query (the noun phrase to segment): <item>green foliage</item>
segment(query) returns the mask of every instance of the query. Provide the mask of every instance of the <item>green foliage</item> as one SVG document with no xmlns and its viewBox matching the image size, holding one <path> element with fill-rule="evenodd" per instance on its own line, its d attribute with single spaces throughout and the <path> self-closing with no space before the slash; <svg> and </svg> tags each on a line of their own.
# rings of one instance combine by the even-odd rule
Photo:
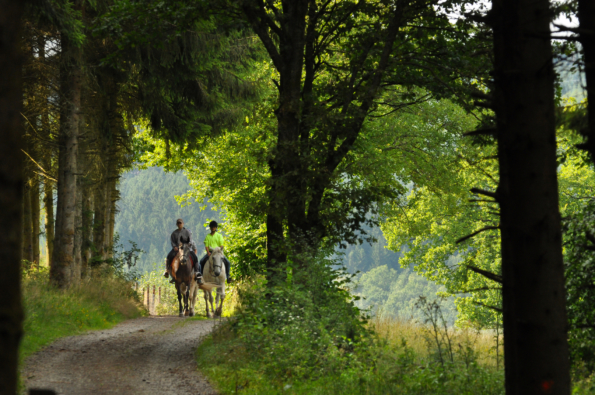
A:
<svg viewBox="0 0 595 395">
<path fill-rule="evenodd" d="M 217 133 L 236 124 L 241 119 L 243 102 L 253 100 L 257 94 L 256 86 L 244 78 L 255 55 L 255 46 L 237 25 L 225 25 L 212 15 L 204 2 L 186 1 L 142 1 L 118 0 L 110 7 L 109 11 L 95 21 L 94 35 L 112 40 L 115 46 L 103 62 L 119 70 L 127 71 L 131 79 L 127 87 L 131 95 L 139 99 L 140 103 L 135 112 L 136 118 L 143 118 L 150 123 L 152 134 L 167 141 L 196 143 L 199 138 Z"/>
<path fill-rule="evenodd" d="M 565 257 L 568 305 L 568 313 L 570 328 L 570 333 L 569 337 L 573 361 L 577 365 L 583 365 L 587 371 L 595 370 L 595 312 L 592 308 L 595 304 L 595 292 L 593 288 L 593 280 L 595 273 L 595 200 L 586 200 L 579 211 L 564 221 L 565 233 Z"/>
<path fill-rule="evenodd" d="M 404 251 L 399 263 L 404 267 L 411 267 L 418 274 L 438 284 L 444 285 L 446 294 L 453 295 L 463 292 L 456 302 L 459 310 L 458 321 L 462 326 L 472 322 L 482 325 L 494 325 L 498 319 L 496 314 L 486 309 L 478 308 L 477 303 L 498 307 L 500 299 L 498 287 L 489 280 L 469 269 L 469 265 L 499 274 L 499 242 L 493 231 L 486 231 L 461 244 L 457 243 L 459 239 L 483 227 L 497 225 L 493 204 L 480 198 L 478 202 L 470 202 L 469 188 L 473 187 L 489 190 L 495 189 L 497 169 L 489 158 L 495 154 L 494 147 L 474 145 L 462 135 L 477 126 L 477 120 L 454 105 L 443 101 L 430 108 L 421 108 L 419 114 L 404 119 L 412 130 L 419 128 L 426 132 L 420 135 L 408 132 L 420 139 L 419 145 L 410 160 L 417 162 L 417 171 L 411 172 L 412 166 L 405 167 L 405 177 L 408 171 L 411 189 L 405 198 L 384 207 L 385 220 L 381 228 L 392 251 Z M 400 115 L 394 122 L 403 124 Z"/>
<path fill-rule="evenodd" d="M 50 285 L 48 279 L 48 269 L 42 267 L 39 271 L 33 270 L 23 274 L 23 298 L 25 314 L 24 329 L 24 336 L 20 349 L 20 356 L 22 360 L 51 342 L 61 337 L 75 335 L 91 329 L 108 329 L 123 320 L 140 316 L 142 312 L 138 299 L 130 283 L 117 276 L 110 270 L 99 271 L 95 270 L 89 278 L 65 290 L 58 290 Z"/>
<path fill-rule="evenodd" d="M 364 321 L 345 287 L 351 278 L 341 271 L 334 271 L 323 261 L 311 260 L 306 270 L 287 269 L 287 282 L 264 290 L 258 282 L 251 288 L 239 294 L 242 305 L 239 314 L 231 326 L 246 352 L 255 360 L 262 364 L 265 369 L 265 373 L 271 377 L 286 375 L 297 380 L 319 378 L 327 372 L 338 369 L 345 360 L 333 356 L 348 354 L 365 339 Z M 282 359 L 271 361 L 271 355 L 284 355 Z"/>
<path fill-rule="evenodd" d="M 71 0 L 34 0 L 26 2 L 27 8 L 25 12 L 26 18 L 31 20 L 35 23 L 44 26 L 51 26 L 55 28 L 70 39 L 74 44 L 82 46 L 86 38 L 84 30 L 83 16 L 80 9 L 75 6 L 75 2 Z"/>
<path fill-rule="evenodd" d="M 160 168 L 155 167 L 142 170 L 133 170 L 123 175 L 120 184 L 121 199 L 118 205 L 119 209 L 116 218 L 115 230 L 120 236 L 120 240 L 135 240 L 145 253 L 141 254 L 136 267 L 141 271 L 152 270 L 153 264 L 158 263 L 163 269 L 167 253 L 171 250 L 170 237 L 172 231 L 176 229 L 175 222 L 177 218 L 183 218 L 188 229 L 192 230 L 200 255 L 202 250 L 202 242 L 206 233 L 204 226 L 211 220 L 219 220 L 219 214 L 212 210 L 210 205 L 201 207 L 197 204 L 181 207 L 176 203 L 175 196 L 184 194 L 188 191 L 189 185 L 185 176 L 180 173 L 166 173 Z"/>
<path fill-rule="evenodd" d="M 275 393 L 308 394 L 504 394 L 502 372 L 479 363 L 472 342 L 458 338 L 455 346 L 453 333 L 449 333 L 453 346 L 448 349 L 452 357 L 439 363 L 434 343 L 430 340 L 428 353 L 415 351 L 407 342 L 411 337 L 399 337 L 396 342 L 376 337 L 370 331 L 361 331 L 361 336 L 351 341 L 344 337 L 336 337 L 322 326 L 329 321 L 311 316 L 314 309 L 310 301 L 302 302 L 300 297 L 287 300 L 283 292 L 275 291 L 272 296 L 274 303 L 267 302 L 263 292 L 258 292 L 259 284 L 251 284 L 252 288 L 247 290 L 249 304 L 228 324 L 220 326 L 197 350 L 197 359 L 200 369 L 214 381 L 222 393 L 271 394 Z M 336 316 L 345 315 L 340 321 L 350 321 L 352 317 L 348 309 L 335 312 L 320 309 Z M 433 334 L 421 327 L 416 327 L 414 336 L 430 339 Z M 308 300 L 319 292 L 313 290 L 303 295 Z M 438 327 L 438 337 L 443 334 L 444 328 Z"/>
</svg>

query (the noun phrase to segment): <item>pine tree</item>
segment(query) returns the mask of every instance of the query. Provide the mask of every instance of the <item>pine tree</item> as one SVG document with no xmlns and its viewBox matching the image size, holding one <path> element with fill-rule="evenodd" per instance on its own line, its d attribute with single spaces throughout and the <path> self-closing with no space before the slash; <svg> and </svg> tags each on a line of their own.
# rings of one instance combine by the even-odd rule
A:
<svg viewBox="0 0 595 395">
<path fill-rule="evenodd" d="M 1 0 L 0 5 L 0 76 L 0 127 L 0 134 L 2 141 L 0 145 L 0 199 L 2 199 L 0 221 L 3 231 L 0 237 L 0 296 L 3 306 L 0 312 L 0 394 L 17 394 L 18 364 L 18 350 L 22 333 L 23 314 L 21 300 L 21 236 L 23 191 L 24 183 L 23 176 L 24 158 L 22 152 L 24 146 L 21 114 L 22 104 L 22 60 L 19 46 L 21 31 L 20 26 L 24 3 L 17 0 Z"/>
</svg>

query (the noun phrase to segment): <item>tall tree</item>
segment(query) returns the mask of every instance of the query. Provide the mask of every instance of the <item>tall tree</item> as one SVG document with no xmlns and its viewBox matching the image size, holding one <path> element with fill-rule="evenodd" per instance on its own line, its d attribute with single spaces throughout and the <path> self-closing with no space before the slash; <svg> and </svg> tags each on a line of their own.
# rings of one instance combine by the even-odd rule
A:
<svg viewBox="0 0 595 395">
<path fill-rule="evenodd" d="M 494 106 L 497 123 L 498 158 L 500 178 L 496 193 L 480 192 L 496 199 L 500 207 L 500 220 L 503 290 L 503 305 L 506 394 L 526 394 L 537 393 L 570 394 L 569 358 L 566 329 L 567 325 L 561 228 L 558 194 L 554 105 L 554 74 L 549 27 L 552 15 L 548 0 L 495 0 L 487 21 L 493 27 L 495 60 L 494 83 Z"/>
<path fill-rule="evenodd" d="M 18 363 L 18 350 L 22 333 L 23 314 L 21 300 L 21 253 L 20 244 L 22 220 L 23 170 L 24 158 L 22 154 L 23 145 L 23 132 L 21 114 L 22 101 L 21 56 L 19 51 L 20 35 L 20 25 L 24 2 L 17 0 L 0 0 L 0 76 L 0 134 L 2 141 L 0 145 L 0 205 L 2 209 L 0 215 L 0 225 L 4 231 L 0 237 L 0 297 L 2 301 L 0 309 L 0 394 L 13 394 L 17 393 Z"/>
<path fill-rule="evenodd" d="M 80 128 L 82 80 L 82 46 L 66 34 L 61 35 L 60 98 L 61 103 L 58 169 L 58 185 L 54 248 L 50 276 L 51 282 L 60 287 L 68 287 L 71 280 L 72 268 L 74 264 L 74 246 L 77 186 L 76 182 L 77 172 L 77 159 L 79 146 Z M 77 2 L 77 11 L 81 10 L 82 3 Z"/>
<path fill-rule="evenodd" d="M 445 16 L 438 12 L 438 2 L 429 0 L 351 1 L 334 2 L 306 0 L 270 2 L 245 0 L 232 1 L 234 16 L 246 20 L 260 39 L 274 66 L 278 98 L 275 114 L 277 123 L 276 144 L 268 161 L 271 175 L 267 219 L 267 249 L 269 273 L 273 273 L 278 263 L 286 261 L 288 248 L 300 255 L 300 244 L 317 251 L 325 240 L 335 243 L 342 240 L 354 241 L 362 224 L 370 221 L 369 214 L 384 197 L 394 195 L 398 191 L 367 188 L 355 179 L 346 187 L 349 178 L 341 166 L 353 148 L 368 117 L 401 109 L 431 96 L 457 95 L 458 78 L 465 68 L 472 64 L 465 46 L 469 37 L 465 32 L 469 27 L 463 22 L 454 28 Z M 425 87 L 430 95 L 423 97 L 416 95 L 415 86 Z"/>
</svg>

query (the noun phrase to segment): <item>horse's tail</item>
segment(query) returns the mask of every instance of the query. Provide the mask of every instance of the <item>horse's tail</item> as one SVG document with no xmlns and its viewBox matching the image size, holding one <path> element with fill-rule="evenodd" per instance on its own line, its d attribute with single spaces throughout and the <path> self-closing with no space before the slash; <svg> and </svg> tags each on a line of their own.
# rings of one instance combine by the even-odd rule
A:
<svg viewBox="0 0 595 395">
<path fill-rule="evenodd" d="M 202 284 L 198 284 L 198 287 L 203 290 L 209 292 L 216 288 L 221 288 L 221 285 L 216 284 L 212 283 L 200 283 Z"/>
</svg>

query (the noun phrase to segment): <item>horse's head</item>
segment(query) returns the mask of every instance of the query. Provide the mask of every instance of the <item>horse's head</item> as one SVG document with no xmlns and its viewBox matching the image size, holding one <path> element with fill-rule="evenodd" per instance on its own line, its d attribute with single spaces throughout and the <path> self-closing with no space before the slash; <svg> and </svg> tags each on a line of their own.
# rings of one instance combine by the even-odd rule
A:
<svg viewBox="0 0 595 395">
<path fill-rule="evenodd" d="M 183 235 L 180 239 L 180 246 L 179 250 L 181 255 L 181 261 L 184 265 L 188 260 L 188 257 L 190 253 L 191 250 L 190 239 L 189 237 L 185 239 L 184 239 Z"/>
<path fill-rule="evenodd" d="M 214 277 L 219 277 L 221 274 L 222 269 L 223 265 L 223 253 L 221 248 L 219 247 L 215 247 L 217 248 L 214 248 L 211 254 L 212 265 L 212 269 Z"/>
</svg>

